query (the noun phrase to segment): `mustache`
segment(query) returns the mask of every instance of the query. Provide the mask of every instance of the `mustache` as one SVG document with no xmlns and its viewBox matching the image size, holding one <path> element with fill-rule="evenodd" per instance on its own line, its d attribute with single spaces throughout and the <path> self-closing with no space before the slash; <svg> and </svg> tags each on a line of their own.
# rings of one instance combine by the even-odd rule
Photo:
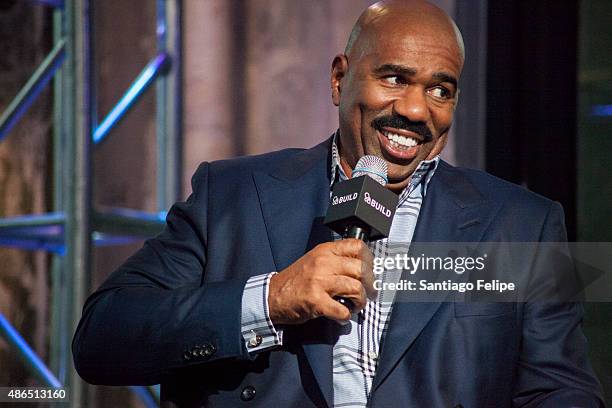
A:
<svg viewBox="0 0 612 408">
<path fill-rule="evenodd" d="M 423 122 L 414 122 L 401 115 L 390 115 L 386 116 L 382 116 L 374 119 L 371 123 L 372 127 L 380 131 L 385 127 L 389 127 L 409 131 L 417 134 L 422 137 L 424 143 L 433 140 L 433 135 L 427 125 Z"/>
</svg>

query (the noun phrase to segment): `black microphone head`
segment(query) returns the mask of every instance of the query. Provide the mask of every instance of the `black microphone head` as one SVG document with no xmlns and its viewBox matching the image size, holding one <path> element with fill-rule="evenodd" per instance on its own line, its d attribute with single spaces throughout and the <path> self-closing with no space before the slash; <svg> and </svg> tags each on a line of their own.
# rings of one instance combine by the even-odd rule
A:
<svg viewBox="0 0 612 408">
<path fill-rule="evenodd" d="M 352 176 L 354 178 L 365 175 L 369 176 L 383 186 L 387 184 L 388 180 L 387 176 L 388 172 L 388 166 L 386 161 L 376 156 L 370 155 L 365 155 L 359 159 L 353 171 Z"/>
</svg>

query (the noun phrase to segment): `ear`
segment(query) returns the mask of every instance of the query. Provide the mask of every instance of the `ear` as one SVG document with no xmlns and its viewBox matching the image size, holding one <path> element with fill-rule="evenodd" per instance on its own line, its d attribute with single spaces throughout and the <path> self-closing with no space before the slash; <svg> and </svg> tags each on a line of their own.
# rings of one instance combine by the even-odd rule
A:
<svg viewBox="0 0 612 408">
<path fill-rule="evenodd" d="M 331 78 L 332 100 L 335 106 L 339 106 L 342 87 L 342 80 L 345 76 L 347 72 L 348 68 L 348 61 L 346 55 L 342 54 L 338 54 L 334 59 L 332 63 Z"/>
</svg>

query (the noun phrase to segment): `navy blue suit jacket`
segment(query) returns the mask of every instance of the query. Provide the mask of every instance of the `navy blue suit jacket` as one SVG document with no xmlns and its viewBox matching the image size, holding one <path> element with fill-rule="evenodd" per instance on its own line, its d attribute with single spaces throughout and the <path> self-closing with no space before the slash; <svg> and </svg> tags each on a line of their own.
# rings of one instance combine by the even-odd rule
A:
<svg viewBox="0 0 612 408">
<path fill-rule="evenodd" d="M 302 325 L 286 327 L 283 347 L 254 356 L 247 354 L 241 334 L 241 294 L 248 277 L 286 268 L 316 244 L 333 239 L 329 230 L 321 224 L 329 201 L 330 139 L 309 150 L 293 149 L 261 155 L 201 164 L 192 180 L 193 193 L 186 202 L 175 204 L 169 213 L 165 230 L 124 263 L 88 300 L 72 345 L 77 372 L 89 383 L 115 385 L 162 383 L 162 398 L 169 406 L 240 406 L 245 387 L 252 386 L 256 393 L 249 405 L 265 407 L 331 406 L 333 402 L 332 359 L 335 323 L 319 318 Z M 554 304 L 504 303 L 483 305 L 446 302 L 396 302 L 380 357 L 370 402 L 374 407 L 441 407 L 580 406 L 602 406 L 599 385 L 587 361 L 586 341 L 580 329 L 582 310 L 579 304 Z M 566 240 L 562 209 L 558 204 L 479 171 L 456 168 L 441 162 L 428 188 L 414 235 L 414 242 L 547 241 Z"/>
</svg>

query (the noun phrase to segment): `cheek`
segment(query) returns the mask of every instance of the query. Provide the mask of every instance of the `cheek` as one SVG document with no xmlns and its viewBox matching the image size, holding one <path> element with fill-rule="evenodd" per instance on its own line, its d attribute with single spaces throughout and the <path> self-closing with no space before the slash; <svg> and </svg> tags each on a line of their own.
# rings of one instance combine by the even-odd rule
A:
<svg viewBox="0 0 612 408">
<path fill-rule="evenodd" d="M 431 110 L 432 120 L 435 133 L 435 136 L 439 136 L 448 131 L 451 125 L 453 118 L 453 109 L 450 107 L 443 107 L 439 108 L 435 108 Z"/>
<path fill-rule="evenodd" d="M 360 102 L 364 107 L 364 109 L 377 112 L 383 110 L 388 105 L 392 104 L 394 97 L 393 95 L 389 95 L 385 90 L 371 84 L 368 86 L 364 86 L 361 93 L 360 98 Z"/>
</svg>

